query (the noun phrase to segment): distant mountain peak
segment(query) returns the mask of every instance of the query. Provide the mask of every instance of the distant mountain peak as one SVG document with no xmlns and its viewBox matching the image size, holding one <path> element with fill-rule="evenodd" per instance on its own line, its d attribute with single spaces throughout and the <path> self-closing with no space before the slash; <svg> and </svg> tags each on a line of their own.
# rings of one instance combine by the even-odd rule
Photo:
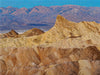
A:
<svg viewBox="0 0 100 75">
<path fill-rule="evenodd" d="M 12 6 L 8 6 L 7 8 L 14 8 Z"/>
<path fill-rule="evenodd" d="M 22 10 L 29 10 L 27 8 L 23 7 L 24 8 L 19 8 Z"/>
<path fill-rule="evenodd" d="M 78 5 L 63 5 L 63 7 L 68 7 L 66 6 L 75 7 L 73 6 L 77 7 L 75 6 L 79 7 L 77 6 L 81 7 Z"/>
</svg>

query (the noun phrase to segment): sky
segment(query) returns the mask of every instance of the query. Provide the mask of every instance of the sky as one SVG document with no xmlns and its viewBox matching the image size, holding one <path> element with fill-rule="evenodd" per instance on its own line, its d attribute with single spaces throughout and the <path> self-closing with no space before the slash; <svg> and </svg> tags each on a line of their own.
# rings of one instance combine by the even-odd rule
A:
<svg viewBox="0 0 100 75">
<path fill-rule="evenodd" d="M 6 7 L 10 6 L 20 8 L 24 7 L 29 8 L 31 8 L 35 6 L 56 6 L 69 5 L 77 5 L 91 7 L 100 7 L 100 0 L 0 0 L 0 7 Z"/>
</svg>

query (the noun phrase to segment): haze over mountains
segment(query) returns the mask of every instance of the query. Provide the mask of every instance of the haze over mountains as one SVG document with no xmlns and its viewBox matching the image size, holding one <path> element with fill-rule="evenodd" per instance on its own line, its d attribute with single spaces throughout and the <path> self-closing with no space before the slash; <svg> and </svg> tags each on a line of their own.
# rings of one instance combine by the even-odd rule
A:
<svg viewBox="0 0 100 75">
<path fill-rule="evenodd" d="M 0 9 L 0 30 L 8 30 L 13 29 L 18 30 L 34 28 L 34 27 L 39 28 L 44 30 L 48 30 L 49 29 L 54 25 L 57 15 L 59 14 L 63 16 L 69 20 L 72 21 L 76 22 L 85 21 L 97 21 L 95 22 L 100 23 L 100 7 L 86 7 L 74 5 L 66 5 L 62 6 L 53 6 L 49 7 L 41 6 L 37 6 L 32 8 L 26 9 L 28 8 L 18 8 L 10 7 L 10 6 L 6 8 L 2 7 Z"/>
</svg>

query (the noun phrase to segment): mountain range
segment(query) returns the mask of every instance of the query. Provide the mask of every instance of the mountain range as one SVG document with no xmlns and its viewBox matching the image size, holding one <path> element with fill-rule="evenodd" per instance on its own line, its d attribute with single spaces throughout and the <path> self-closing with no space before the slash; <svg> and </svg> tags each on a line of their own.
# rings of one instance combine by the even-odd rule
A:
<svg viewBox="0 0 100 75">
<path fill-rule="evenodd" d="M 56 15 L 61 15 L 68 19 L 68 20 L 76 22 L 85 21 L 97 21 L 95 22 L 100 23 L 100 7 L 88 7 L 73 5 L 65 5 L 61 6 L 52 6 L 48 7 L 42 6 L 36 6 L 32 8 L 28 8 L 28 9 L 24 7 L 23 8 L 19 8 L 11 7 L 11 6 L 4 8 L 6 7 L 0 7 L 0 30 L 9 30 L 13 29 L 18 30 L 35 28 L 35 27 L 40 29 L 47 30 L 49 29 L 54 25 L 56 17 L 58 16 Z"/>
</svg>

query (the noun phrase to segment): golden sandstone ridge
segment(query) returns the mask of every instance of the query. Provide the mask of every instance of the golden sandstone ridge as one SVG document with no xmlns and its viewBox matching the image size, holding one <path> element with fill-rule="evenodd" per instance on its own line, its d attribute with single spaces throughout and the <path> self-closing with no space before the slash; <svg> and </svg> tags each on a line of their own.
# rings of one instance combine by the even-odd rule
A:
<svg viewBox="0 0 100 75">
<path fill-rule="evenodd" d="M 100 40 L 99 42 L 100 36 L 100 24 L 99 24 L 95 22 L 87 22 L 85 21 L 77 23 L 66 20 L 65 18 L 59 15 L 58 14 L 55 25 L 49 31 L 45 32 L 41 31 L 43 30 L 36 29 L 32 29 L 22 34 L 18 34 L 17 36 L 19 37 L 0 38 L 0 75 L 100 75 Z"/>
</svg>

